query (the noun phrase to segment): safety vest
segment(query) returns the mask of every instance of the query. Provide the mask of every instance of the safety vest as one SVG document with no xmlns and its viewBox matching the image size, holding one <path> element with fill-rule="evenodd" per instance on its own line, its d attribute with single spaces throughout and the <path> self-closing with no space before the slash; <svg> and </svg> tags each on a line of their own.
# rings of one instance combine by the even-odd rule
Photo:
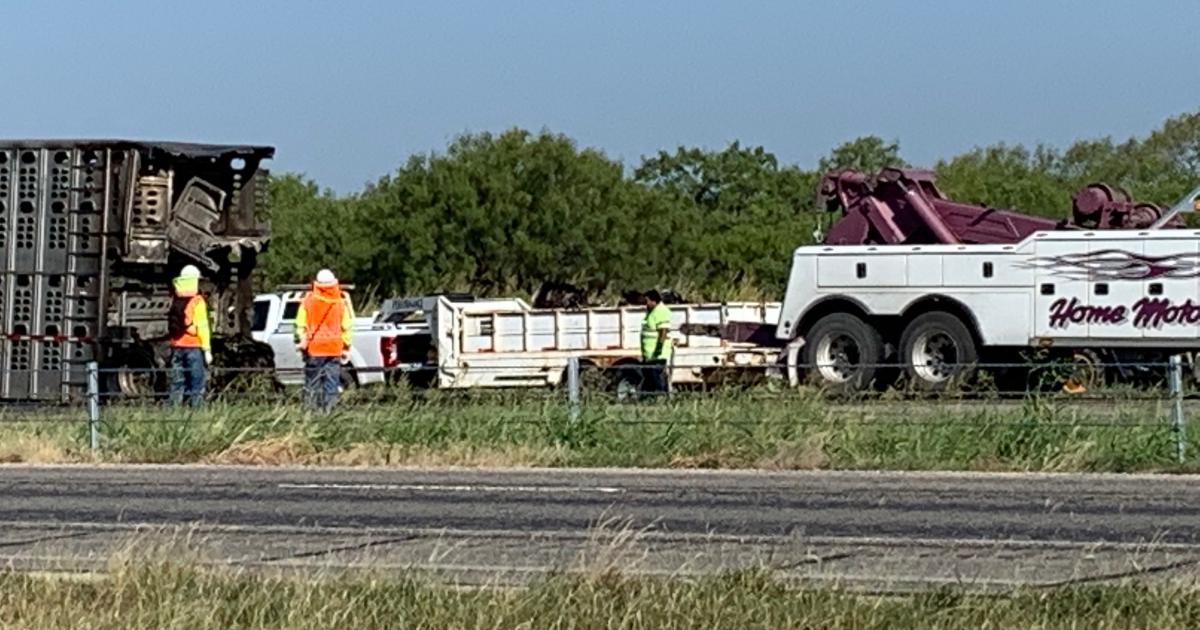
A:
<svg viewBox="0 0 1200 630">
<path fill-rule="evenodd" d="M 347 347 L 347 310 L 345 301 L 339 293 L 337 297 L 323 296 L 313 292 L 304 298 L 300 307 L 303 312 L 303 318 L 298 318 L 297 327 L 303 325 L 302 333 L 306 341 L 306 354 L 315 357 L 339 357 Z"/>
<path fill-rule="evenodd" d="M 665 304 L 659 303 L 644 318 L 641 330 L 641 348 L 643 360 L 647 361 L 656 359 L 661 360 L 670 360 L 673 350 L 672 341 L 669 335 L 663 343 L 659 355 L 654 357 L 654 352 L 658 345 L 659 330 L 664 329 L 670 330 L 671 322 L 671 312 Z"/>
<path fill-rule="evenodd" d="M 177 348 L 198 348 L 205 349 L 206 345 L 205 332 L 206 327 L 200 324 L 202 319 L 207 325 L 207 308 L 204 298 L 199 295 L 192 295 L 188 300 L 182 314 L 172 314 L 173 317 L 182 317 L 182 332 L 171 340 L 171 346 Z"/>
</svg>

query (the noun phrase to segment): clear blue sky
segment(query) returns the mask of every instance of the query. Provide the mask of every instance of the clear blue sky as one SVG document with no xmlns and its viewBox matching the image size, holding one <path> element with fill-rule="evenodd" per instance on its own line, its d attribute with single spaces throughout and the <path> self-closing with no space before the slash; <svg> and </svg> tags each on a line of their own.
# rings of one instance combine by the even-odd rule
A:
<svg viewBox="0 0 1200 630">
<path fill-rule="evenodd" d="M 839 142 L 868 133 L 899 140 L 906 158 L 920 164 L 996 141 L 1065 144 L 1079 137 L 1141 135 L 1172 115 L 1200 108 L 1200 2 L 950 1 L 890 2 L 520 1 L 439 2 L 351 1 L 77 2 L 49 1 L 2 3 L 0 135 L 12 137 L 126 137 L 276 144 L 275 170 L 300 171 L 343 193 L 396 168 L 409 154 L 443 148 L 457 133 L 518 127 L 558 130 L 630 163 L 657 149 L 685 144 L 717 148 L 734 139 L 765 146 L 785 160 L 809 166 Z"/>
</svg>

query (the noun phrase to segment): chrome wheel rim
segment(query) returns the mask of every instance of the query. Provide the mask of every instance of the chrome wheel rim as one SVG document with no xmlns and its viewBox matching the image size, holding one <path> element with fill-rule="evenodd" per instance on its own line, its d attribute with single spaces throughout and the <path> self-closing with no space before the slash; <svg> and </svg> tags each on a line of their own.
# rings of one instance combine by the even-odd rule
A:
<svg viewBox="0 0 1200 630">
<path fill-rule="evenodd" d="M 924 381 L 932 383 L 942 383 L 954 376 L 960 368 L 960 352 L 957 344 L 951 336 L 941 331 L 931 331 L 922 334 L 918 337 L 912 347 L 910 355 L 910 363 L 915 374 Z"/>
<path fill-rule="evenodd" d="M 834 383 L 844 383 L 850 380 L 860 370 L 862 353 L 858 342 L 848 334 L 841 333 L 826 336 L 819 341 L 815 352 L 816 370 L 824 381 Z"/>
<path fill-rule="evenodd" d="M 140 370 L 129 368 L 122 368 L 117 375 L 117 383 L 119 388 L 122 393 L 128 396 L 147 396 L 154 393 L 153 378 L 153 373 L 148 370 Z"/>
</svg>

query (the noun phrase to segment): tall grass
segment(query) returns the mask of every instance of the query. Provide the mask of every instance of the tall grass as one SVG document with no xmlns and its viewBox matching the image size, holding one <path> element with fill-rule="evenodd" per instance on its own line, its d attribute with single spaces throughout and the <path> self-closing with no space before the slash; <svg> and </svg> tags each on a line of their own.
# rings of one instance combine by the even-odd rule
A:
<svg viewBox="0 0 1200 630">
<path fill-rule="evenodd" d="M 1084 406 L 1038 401 L 1016 404 L 881 400 L 839 404 L 806 393 L 765 396 L 760 391 L 686 395 L 644 404 L 617 404 L 608 399 L 587 399 L 574 422 L 562 397 L 553 393 L 390 393 L 366 391 L 349 399 L 331 415 L 314 415 L 291 403 L 234 399 L 195 410 L 146 405 L 104 408 L 100 458 L 113 461 L 379 465 L 448 464 L 475 466 L 603 466 L 808 469 L 812 468 L 1077 471 L 1192 470 L 1200 459 L 1198 449 L 1189 447 L 1189 461 L 1181 465 L 1174 462 L 1174 437 L 1160 403 L 1136 400 Z M 81 415 L 46 423 L 30 417 L 0 424 L 0 461 L 89 460 L 87 429 Z"/>
<path fill-rule="evenodd" d="M 1180 629 L 1200 626 L 1200 599 L 1193 590 L 1131 586 L 1086 587 L 1020 592 L 1008 597 L 973 596 L 946 590 L 901 597 L 873 597 L 832 590 L 795 591 L 762 572 L 742 572 L 692 580 L 628 577 L 612 572 L 579 577 L 549 576 L 525 589 L 488 588 L 465 590 L 442 586 L 417 574 L 394 576 L 347 574 L 305 580 L 259 574 L 233 574 L 199 569 L 184 563 L 129 563 L 96 580 L 59 579 L 20 573 L 0 573 L 0 626 L 15 628 L 113 629 L 144 628 L 230 629 L 407 628 L 670 629 L 683 628 L 775 629 L 788 628 L 870 629 L 943 628 L 1131 628 Z"/>
</svg>

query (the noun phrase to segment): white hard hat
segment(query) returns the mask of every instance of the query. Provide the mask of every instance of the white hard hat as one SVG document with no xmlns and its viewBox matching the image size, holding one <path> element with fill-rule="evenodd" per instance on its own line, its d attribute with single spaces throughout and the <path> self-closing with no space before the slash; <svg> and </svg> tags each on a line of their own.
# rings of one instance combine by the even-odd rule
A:
<svg viewBox="0 0 1200 630">
<path fill-rule="evenodd" d="M 338 282 L 333 272 L 328 269 L 321 269 L 316 276 L 316 282 L 320 284 L 333 284 Z"/>
<path fill-rule="evenodd" d="M 180 273 L 179 277 L 184 278 L 200 278 L 201 274 L 200 270 L 195 266 L 190 264 L 183 267 Z"/>
</svg>

